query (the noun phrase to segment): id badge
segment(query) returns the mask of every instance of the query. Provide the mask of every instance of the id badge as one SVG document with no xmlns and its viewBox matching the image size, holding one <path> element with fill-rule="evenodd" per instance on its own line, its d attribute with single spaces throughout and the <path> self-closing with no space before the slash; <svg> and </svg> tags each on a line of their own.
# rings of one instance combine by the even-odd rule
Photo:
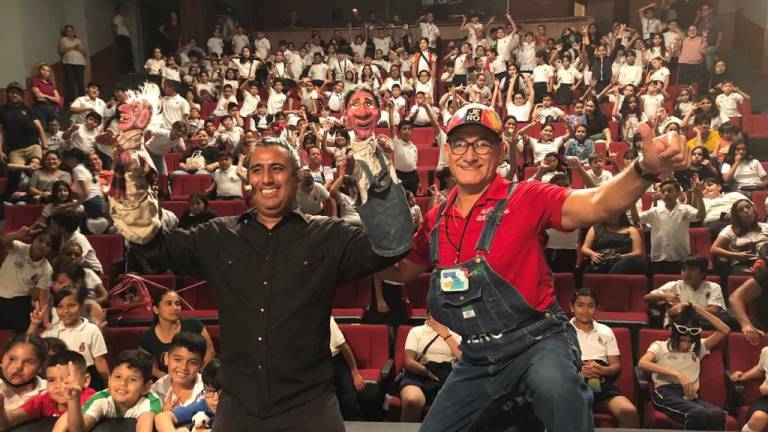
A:
<svg viewBox="0 0 768 432">
<path fill-rule="evenodd" d="M 466 275 L 462 269 L 446 269 L 441 271 L 440 279 L 441 289 L 444 292 L 463 292 L 469 290 L 469 282 Z"/>
</svg>

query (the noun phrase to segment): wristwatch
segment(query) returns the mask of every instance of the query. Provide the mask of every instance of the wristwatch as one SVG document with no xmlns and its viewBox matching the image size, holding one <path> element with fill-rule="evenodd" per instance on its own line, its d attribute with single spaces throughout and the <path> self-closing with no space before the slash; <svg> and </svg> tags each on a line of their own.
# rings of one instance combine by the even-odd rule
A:
<svg viewBox="0 0 768 432">
<path fill-rule="evenodd" d="M 661 181 L 657 174 L 652 173 L 644 170 L 639 164 L 644 160 L 642 155 L 637 159 L 635 160 L 634 164 L 634 170 L 641 179 L 650 183 L 657 183 Z"/>
</svg>

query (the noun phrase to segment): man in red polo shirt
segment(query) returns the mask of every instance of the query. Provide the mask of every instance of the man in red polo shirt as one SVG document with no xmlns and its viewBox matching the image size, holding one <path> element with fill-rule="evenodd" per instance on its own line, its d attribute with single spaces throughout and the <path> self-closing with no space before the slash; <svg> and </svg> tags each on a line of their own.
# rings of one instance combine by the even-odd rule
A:
<svg viewBox="0 0 768 432">
<path fill-rule="evenodd" d="M 543 252 L 539 234 L 547 228 L 572 230 L 605 220 L 631 206 L 657 178 L 656 173 L 687 168 L 690 157 L 684 138 L 674 133 L 653 139 L 650 128 L 641 124 L 644 155 L 634 166 L 598 188 L 575 191 L 536 181 L 513 184 L 496 175 L 496 169 L 506 154 L 506 143 L 501 140 L 502 125 L 497 114 L 483 105 L 469 104 L 458 111 L 448 124 L 445 151 L 456 185 L 446 201 L 431 211 L 414 239 L 411 254 L 396 266 L 383 271 L 379 277 L 404 283 L 433 268 L 427 303 L 432 317 L 462 336 L 462 357 L 445 383 L 423 423 L 421 431 L 503 430 L 520 422 L 527 412 L 518 408 L 529 403 L 539 421 L 550 431 L 592 431 L 592 394 L 579 374 L 581 363 L 576 334 L 555 299 L 551 272 Z"/>
</svg>

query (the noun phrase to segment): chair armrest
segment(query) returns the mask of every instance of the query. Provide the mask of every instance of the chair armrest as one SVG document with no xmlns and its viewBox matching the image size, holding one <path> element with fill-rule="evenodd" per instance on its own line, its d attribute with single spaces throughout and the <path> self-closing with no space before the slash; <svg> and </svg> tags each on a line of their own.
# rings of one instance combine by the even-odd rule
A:
<svg viewBox="0 0 768 432">
<path fill-rule="evenodd" d="M 745 386 L 743 382 L 735 382 L 731 380 L 732 371 L 729 368 L 724 371 L 725 376 L 725 380 L 726 386 L 731 388 L 737 395 L 743 396 L 746 390 Z"/>
<path fill-rule="evenodd" d="M 392 375 L 394 368 L 394 364 L 393 359 L 387 359 L 387 360 L 381 369 L 381 378 L 382 382 L 389 382 L 391 378 L 392 380 Z"/>
<path fill-rule="evenodd" d="M 645 371 L 635 365 L 634 369 L 635 377 L 637 381 L 639 387 L 643 392 L 647 392 L 649 385 L 648 377 Z"/>
</svg>

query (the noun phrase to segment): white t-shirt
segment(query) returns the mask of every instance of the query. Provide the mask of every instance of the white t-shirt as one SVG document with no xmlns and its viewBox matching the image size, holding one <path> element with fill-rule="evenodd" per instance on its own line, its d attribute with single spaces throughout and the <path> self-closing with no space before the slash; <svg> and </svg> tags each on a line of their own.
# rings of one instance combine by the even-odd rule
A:
<svg viewBox="0 0 768 432">
<path fill-rule="evenodd" d="M 77 130 L 72 133 L 67 143 L 68 149 L 77 148 L 89 154 L 93 153 L 96 142 L 96 137 L 99 133 L 99 129 L 95 128 L 89 131 L 84 124 L 80 124 Z"/>
<path fill-rule="evenodd" d="M 212 36 L 208 40 L 206 45 L 210 54 L 215 53 L 219 55 L 220 57 L 223 52 L 224 42 L 220 37 Z"/>
<path fill-rule="evenodd" d="M 692 345 L 688 352 L 669 352 L 668 341 L 656 341 L 651 344 L 647 351 L 654 354 L 654 362 L 660 366 L 679 372 L 681 372 L 694 382 L 695 388 L 698 392 L 699 386 L 700 362 L 703 357 L 709 354 L 702 338 L 698 357 L 694 354 Z M 674 378 L 659 374 L 653 373 L 652 378 L 655 387 L 660 387 L 664 385 L 678 383 Z"/>
<path fill-rule="evenodd" d="M 46 392 L 47 388 L 47 382 L 36 375 L 34 378 L 34 388 L 30 391 L 20 396 L 14 392 L 0 379 L 0 390 L 3 394 L 4 398 L 4 406 L 5 410 L 11 410 L 20 408 L 30 399 Z"/>
<path fill-rule="evenodd" d="M 232 36 L 233 53 L 240 53 L 244 47 L 248 46 L 249 42 L 248 36 L 244 34 L 236 34 Z"/>
<path fill-rule="evenodd" d="M 704 280 L 697 290 L 682 280 L 669 282 L 656 289 L 652 290 L 650 294 L 662 294 L 662 295 L 674 293 L 679 295 L 681 305 L 684 304 L 692 303 L 703 308 L 710 306 L 716 306 L 725 311 L 726 307 L 720 285 L 714 282 Z M 665 327 L 669 323 L 669 319 L 667 315 L 664 323 Z"/>
<path fill-rule="evenodd" d="M 99 420 L 103 418 L 138 418 L 143 414 L 149 412 L 156 414 L 162 411 L 162 402 L 154 393 L 150 392 L 140 397 L 136 404 L 125 412 L 119 412 L 115 403 L 110 394 L 108 388 L 94 394 L 86 403 L 83 407 L 83 411 L 84 415 Z"/>
<path fill-rule="evenodd" d="M 372 39 L 373 45 L 374 43 L 375 50 L 382 50 L 382 52 L 385 57 L 389 54 L 390 46 L 392 42 L 392 38 L 389 36 L 383 38 L 373 37 Z"/>
<path fill-rule="evenodd" d="M 367 43 L 363 42 L 361 44 L 357 44 L 353 42 L 351 44 L 350 42 L 350 47 L 353 53 L 353 54 L 357 54 L 362 58 L 364 57 L 367 46 Z"/>
<path fill-rule="evenodd" d="M 643 69 L 641 65 L 635 63 L 634 65 L 624 64 L 619 67 L 618 79 L 618 83 L 623 86 L 630 84 L 637 86 L 639 85 L 642 79 Z"/>
<path fill-rule="evenodd" d="M 186 400 L 180 401 L 177 395 L 172 392 L 171 375 L 166 375 L 159 379 L 152 385 L 151 390 L 162 402 L 169 402 L 173 407 L 186 406 L 204 399 L 204 386 L 201 374 L 197 372 L 195 379 L 195 383 L 189 398 Z"/>
<path fill-rule="evenodd" d="M 237 99 L 234 94 L 227 98 L 222 94 L 218 99 L 216 107 L 212 113 L 212 116 L 216 116 L 219 117 L 223 116 L 228 115 L 228 106 L 231 102 L 237 104 Z"/>
<path fill-rule="evenodd" d="M 82 53 L 76 49 L 66 52 L 62 57 L 62 64 L 86 65 L 86 60 Z M 66 48 L 73 48 L 79 45 L 83 47 L 85 46 L 79 38 L 69 38 L 64 36 L 60 38 L 65 49 Z"/>
<path fill-rule="evenodd" d="M 233 196 L 242 197 L 242 181 L 237 174 L 237 168 L 235 165 L 231 165 L 227 170 L 218 169 L 214 172 L 213 179 L 216 185 L 216 192 L 217 196 Z"/>
<path fill-rule="evenodd" d="M 332 316 L 330 318 L 330 349 L 332 357 L 335 357 L 340 351 L 339 347 L 345 343 L 346 341 L 343 334 Z"/>
<path fill-rule="evenodd" d="M 146 60 L 144 66 L 146 72 L 150 75 L 155 75 L 159 76 L 162 72 L 162 70 L 165 66 L 165 59 L 155 59 L 154 57 Z"/>
<path fill-rule="evenodd" d="M 325 81 L 327 78 L 328 72 L 330 68 L 327 64 L 323 63 L 317 63 L 310 66 L 308 74 L 311 80 L 316 81 Z"/>
<path fill-rule="evenodd" d="M 184 117 L 189 115 L 190 111 L 190 106 L 187 100 L 177 93 L 175 96 L 166 96 L 162 98 L 161 103 L 163 119 L 163 125 L 166 129 L 170 129 L 175 122 L 184 120 Z"/>
<path fill-rule="evenodd" d="M 581 79 L 583 75 L 574 65 L 570 65 L 566 70 L 562 65 L 558 65 L 557 72 L 557 82 L 562 85 L 567 85 L 569 86 L 575 84 L 577 80 Z"/>
<path fill-rule="evenodd" d="M 170 139 L 170 129 L 158 129 L 152 131 L 152 136 L 145 144 L 146 149 L 151 153 L 155 155 L 164 155 L 183 144 L 181 137 L 178 137 L 175 141 Z"/>
<path fill-rule="evenodd" d="M 260 96 L 257 93 L 254 97 L 249 91 L 243 91 L 243 103 L 240 109 L 240 114 L 243 118 L 247 117 L 257 111 L 257 107 L 261 100 Z"/>
<path fill-rule="evenodd" d="M 691 222 L 697 220 L 697 209 L 689 205 L 677 203 L 672 210 L 668 210 L 663 203 L 639 214 L 640 222 L 651 226 L 651 261 L 682 261 L 690 255 L 689 227 Z"/>
<path fill-rule="evenodd" d="M 595 186 L 599 186 L 604 183 L 612 179 L 614 175 L 609 171 L 604 169 L 599 176 L 594 174 L 593 170 L 591 169 L 586 171 L 589 176 L 592 180 L 594 182 Z"/>
<path fill-rule="evenodd" d="M 664 100 L 664 94 L 658 93 L 655 95 L 646 94 L 641 96 L 641 100 L 643 112 L 647 117 L 649 119 L 654 119 L 656 115 L 659 108 L 663 106 Z"/>
<path fill-rule="evenodd" d="M 530 138 L 530 143 L 533 151 L 534 163 L 537 164 L 541 162 L 545 158 L 546 154 L 553 152 L 557 152 L 563 146 L 565 137 L 556 137 L 551 141 L 547 142 L 543 142 L 538 139 L 534 138 Z"/>
<path fill-rule="evenodd" d="M 81 96 L 77 98 L 71 103 L 70 108 L 87 109 L 88 111 L 81 112 L 77 116 L 77 122 L 80 123 L 85 121 L 85 117 L 90 111 L 94 111 L 100 115 L 105 121 L 107 114 L 107 107 L 105 102 L 100 97 L 93 100 L 88 96 Z"/>
<path fill-rule="evenodd" d="M 75 327 L 71 328 L 64 327 L 63 321 L 60 320 L 49 329 L 42 333 L 40 337 L 54 337 L 60 339 L 66 343 L 68 349 L 80 353 L 85 359 L 86 365 L 90 366 L 95 364 L 95 358 L 108 354 L 108 351 L 103 336 L 99 327 L 89 322 L 87 319 L 81 318 L 81 323 Z"/>
<path fill-rule="evenodd" d="M 416 356 L 420 356 L 428 344 L 436 337 L 434 341 L 429 347 L 425 354 L 420 359 L 420 363 L 425 364 L 428 362 L 453 362 L 457 360 L 446 341 L 441 338 L 434 329 L 425 324 L 424 325 L 413 327 L 409 332 L 405 344 L 405 350 L 409 350 L 415 352 Z M 457 343 L 461 343 L 461 337 L 453 331 L 449 331 Z"/>
<path fill-rule="evenodd" d="M 576 320 L 573 317 L 570 321 L 576 331 L 580 349 L 582 361 L 592 360 L 597 361 L 608 362 L 608 357 L 615 356 L 619 356 L 620 352 L 618 346 L 615 336 L 611 328 L 597 321 L 593 321 L 593 329 L 589 332 L 584 332 L 575 325 Z"/>
<path fill-rule="evenodd" d="M 532 73 L 534 83 L 544 82 L 548 82 L 550 78 L 554 77 L 554 69 L 551 65 L 545 64 L 535 66 Z"/>
<path fill-rule="evenodd" d="M 720 220 L 722 213 L 730 214 L 731 206 L 737 201 L 741 199 L 747 199 L 746 196 L 738 192 L 728 192 L 730 193 L 725 193 L 716 198 L 708 198 L 704 197 L 703 199 L 707 214 L 703 223 L 708 223 Z"/>
<path fill-rule="evenodd" d="M 87 193 L 87 200 L 101 195 L 101 191 L 99 183 L 94 178 L 91 172 L 82 164 L 78 164 L 72 171 L 72 177 L 79 194 L 82 196 Z M 79 181 L 84 181 L 86 186 L 87 190 L 82 190 Z"/>
<path fill-rule="evenodd" d="M 399 138 L 393 138 L 394 148 L 394 165 L 396 170 L 407 172 L 411 172 L 416 171 L 418 163 L 418 148 L 410 141 L 406 142 Z"/>
<path fill-rule="evenodd" d="M 760 242 L 768 241 L 768 223 L 758 222 L 759 230 L 749 232 L 740 236 L 735 234 L 731 225 L 727 225 L 718 235 L 718 237 L 722 237 L 728 240 L 729 242 L 727 246 L 729 250 L 736 251 L 741 251 L 754 252 L 754 248 L 757 243 Z"/>
<path fill-rule="evenodd" d="M 93 270 L 99 274 L 103 274 L 103 269 L 95 251 L 88 240 L 86 236 L 76 230 L 68 239 L 62 239 L 61 243 L 60 250 L 69 242 L 76 242 L 81 247 L 83 259 L 83 265 Z"/>
<path fill-rule="evenodd" d="M 532 106 L 532 101 L 528 100 L 522 105 L 516 105 L 511 102 L 506 103 L 507 114 L 515 117 L 518 122 L 529 122 L 530 118 Z"/>
<path fill-rule="evenodd" d="M 161 76 L 166 80 L 181 82 L 181 74 L 180 70 L 176 67 L 163 66 L 161 70 Z"/>
<path fill-rule="evenodd" d="M 768 175 L 759 160 L 755 159 L 741 162 L 736 169 L 733 179 L 737 184 L 739 186 L 753 186 L 761 183 L 760 179 Z M 721 168 L 721 173 L 725 174 L 730 171 L 731 165 L 724 162 Z"/>
<path fill-rule="evenodd" d="M 651 80 L 654 81 L 664 81 L 665 79 L 666 78 L 670 76 L 670 72 L 668 68 L 666 67 L 660 67 L 660 68 L 651 72 Z"/>
<path fill-rule="evenodd" d="M 51 282 L 51 278 L 52 268 L 47 259 L 43 258 L 37 261 L 32 261 L 29 254 L 30 245 L 14 240 L 8 250 L 8 254 L 0 267 L 0 298 L 9 299 L 24 296 L 30 296 L 35 288 L 43 291 L 47 291 Z"/>
<path fill-rule="evenodd" d="M 717 95 L 716 104 L 719 109 L 722 116 L 730 118 L 733 117 L 743 117 L 739 109 L 739 104 L 743 103 L 744 97 L 738 93 L 734 92 L 728 95 L 724 94 Z"/>
<path fill-rule="evenodd" d="M 642 36 L 644 40 L 650 39 L 652 33 L 660 33 L 662 26 L 661 21 L 657 18 L 650 18 L 650 19 L 641 16 Z"/>
<path fill-rule="evenodd" d="M 256 56 L 261 58 L 266 59 L 271 49 L 271 45 L 269 40 L 265 37 L 260 39 L 254 39 L 254 47 Z"/>
<path fill-rule="evenodd" d="M 413 118 L 413 123 L 417 125 L 425 125 L 430 124 L 430 119 L 426 109 L 418 105 L 414 104 L 411 108 L 408 118 Z M 440 114 L 438 108 L 430 105 L 429 108 L 432 112 L 434 119 Z"/>
<path fill-rule="evenodd" d="M 324 187 L 316 182 L 312 184 L 312 188 L 309 192 L 305 192 L 301 186 L 298 187 L 296 198 L 297 204 L 301 211 L 307 214 L 316 215 L 320 214 L 322 211 L 322 202 L 330 198 L 330 194 Z"/>
<path fill-rule="evenodd" d="M 273 115 L 278 113 L 282 111 L 285 103 L 288 97 L 283 93 L 278 93 L 273 89 L 269 89 L 269 97 L 267 103 L 267 113 Z"/>
</svg>

